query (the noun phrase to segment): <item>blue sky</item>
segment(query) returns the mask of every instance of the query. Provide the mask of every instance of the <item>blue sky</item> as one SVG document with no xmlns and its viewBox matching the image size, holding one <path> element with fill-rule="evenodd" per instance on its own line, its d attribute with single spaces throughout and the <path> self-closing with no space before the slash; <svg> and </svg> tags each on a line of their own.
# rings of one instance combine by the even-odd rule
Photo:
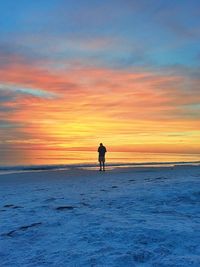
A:
<svg viewBox="0 0 200 267">
<path fill-rule="evenodd" d="M 120 67 L 121 62 L 121 68 L 142 65 L 152 67 L 156 67 L 168 65 L 175 65 L 199 66 L 200 48 L 199 50 L 200 32 L 200 26 L 199 15 L 200 5 L 199 1 L 132 1 L 62 1 L 58 0 L 22 1 L 1 1 L 1 5 L 0 32 L 2 37 L 1 42 L 1 47 L 11 53 L 20 53 L 29 58 L 46 57 L 53 60 L 63 58 L 88 60 L 94 64 L 96 64 Z M 91 51 L 90 46 L 87 50 L 87 45 L 98 40 L 104 42 L 102 49 L 98 48 Z"/>
</svg>

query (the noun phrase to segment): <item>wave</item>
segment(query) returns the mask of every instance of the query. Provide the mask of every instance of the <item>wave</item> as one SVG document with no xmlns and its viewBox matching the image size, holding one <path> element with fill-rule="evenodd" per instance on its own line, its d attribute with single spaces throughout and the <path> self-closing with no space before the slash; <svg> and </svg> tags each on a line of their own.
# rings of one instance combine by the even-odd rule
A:
<svg viewBox="0 0 200 267">
<path fill-rule="evenodd" d="M 91 170 L 99 166 L 98 165 L 98 164 L 93 163 L 89 164 L 87 163 L 83 163 L 81 164 L 66 164 L 46 165 L 30 165 L 0 166 L 0 174 L 13 173 L 23 172 L 42 171 L 59 170 L 80 169 L 91 169 Z M 140 163 L 142 162 L 136 163 L 128 163 L 130 162 L 124 163 L 119 162 L 117 163 L 111 163 L 105 165 L 111 169 L 111 168 L 115 168 L 120 167 L 120 168 L 131 167 L 167 167 L 171 166 L 190 165 L 200 165 L 200 161 L 175 161 L 177 162 L 171 161 L 173 162 L 150 162 Z"/>
</svg>

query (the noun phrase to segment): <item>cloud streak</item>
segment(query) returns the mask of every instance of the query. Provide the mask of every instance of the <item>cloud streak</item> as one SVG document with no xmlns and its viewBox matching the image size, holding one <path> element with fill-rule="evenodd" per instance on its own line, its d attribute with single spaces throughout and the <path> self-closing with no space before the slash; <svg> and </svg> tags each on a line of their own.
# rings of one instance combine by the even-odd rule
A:
<svg viewBox="0 0 200 267">
<path fill-rule="evenodd" d="M 63 71 L 53 75 L 49 74 L 42 79 L 42 75 L 38 75 L 36 79 L 31 78 L 31 74 L 40 73 L 44 73 L 44 71 L 39 69 L 32 71 L 28 70 L 31 82 L 33 89 L 25 89 L 20 92 L 20 98 L 13 98 L 14 102 L 10 99 L 10 105 L 14 104 L 21 108 L 11 114 L 13 121 L 18 124 L 26 123 L 23 132 L 28 136 L 30 140 L 39 140 L 34 142 L 42 147 L 54 146 L 56 142 L 58 147 L 65 147 L 72 146 L 77 147 L 82 146 L 89 147 L 95 144 L 100 136 L 104 136 L 105 139 L 115 145 L 119 143 L 124 143 L 125 147 L 131 143 L 134 135 L 134 143 L 137 144 L 143 142 L 145 145 L 152 142 L 166 142 L 166 140 L 177 143 L 179 142 L 179 136 L 172 133 L 183 132 L 182 140 L 189 140 L 195 136 L 187 133 L 198 131 L 195 121 L 199 120 L 199 113 L 195 113 L 200 97 L 199 92 L 194 89 L 195 94 L 189 94 L 185 88 L 185 83 L 190 83 L 185 76 L 169 76 L 165 74 L 146 72 L 135 72 L 107 69 L 73 68 L 66 73 Z M 11 77 L 9 82 L 15 83 L 19 82 L 19 77 L 27 77 L 24 73 L 27 67 L 16 68 L 16 71 L 11 65 L 12 71 L 16 75 Z M 20 83 L 22 87 L 26 85 L 27 79 L 20 78 Z M 48 96 L 54 94 L 58 94 L 61 96 L 55 99 Z M 45 88 L 45 96 L 36 88 Z M 9 92 L 17 93 L 19 91 L 12 88 Z M 23 146 L 32 145 L 32 141 Z M 68 88 L 68 84 L 73 84 L 73 87 Z M 199 138 L 198 132 L 194 140 Z M 7 141 L 9 141 L 9 136 L 7 136 Z M 11 118 L 7 115 L 7 119 Z"/>
</svg>

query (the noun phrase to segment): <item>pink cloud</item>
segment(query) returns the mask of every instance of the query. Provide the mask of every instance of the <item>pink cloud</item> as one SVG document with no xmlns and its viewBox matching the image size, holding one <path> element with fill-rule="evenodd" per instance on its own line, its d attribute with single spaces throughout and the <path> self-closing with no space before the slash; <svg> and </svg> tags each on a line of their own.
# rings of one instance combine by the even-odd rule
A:
<svg viewBox="0 0 200 267">
<path fill-rule="evenodd" d="M 194 133 L 199 131 L 196 117 L 191 117 L 185 118 L 184 111 L 187 105 L 191 105 L 195 103 L 200 96 L 199 92 L 195 90 L 195 94 L 190 94 L 184 90 L 186 79 L 184 76 L 171 76 L 148 72 L 135 72 L 98 68 L 84 68 L 80 67 L 64 71 L 64 70 L 53 73 L 44 69 L 38 67 L 21 64 L 10 64 L 0 70 L 1 83 L 12 84 L 25 87 L 28 86 L 36 90 L 39 88 L 44 91 L 57 94 L 59 97 L 50 99 L 46 98 L 39 98 L 32 95 L 19 95 L 5 105 L 17 107 L 10 113 L 2 113 L 5 120 L 12 120 L 14 124 L 24 125 L 20 130 L 16 138 L 6 130 L 3 134 L 5 142 L 11 142 L 16 145 L 21 142 L 22 147 L 38 147 L 46 148 L 67 146 L 68 147 L 89 147 L 97 142 L 99 135 L 104 137 L 109 142 L 113 142 L 113 146 L 119 143 L 125 147 L 129 146 L 131 142 L 138 143 L 144 142 L 143 149 L 151 143 L 155 143 L 160 142 L 160 148 L 162 142 L 177 143 L 180 137 L 171 134 L 179 132 L 186 133 L 182 140 L 185 142 L 192 140 L 191 147 L 197 142 L 199 135 Z M 27 142 L 23 144 L 24 136 Z M 167 147 L 167 145 L 163 145 L 163 149 Z"/>
</svg>

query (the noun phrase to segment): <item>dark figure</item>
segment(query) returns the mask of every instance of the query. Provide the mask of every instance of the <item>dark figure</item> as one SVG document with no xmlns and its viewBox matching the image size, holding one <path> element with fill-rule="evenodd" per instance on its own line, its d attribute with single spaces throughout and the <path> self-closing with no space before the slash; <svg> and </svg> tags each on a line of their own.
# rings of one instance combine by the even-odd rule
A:
<svg viewBox="0 0 200 267">
<path fill-rule="evenodd" d="M 105 146 L 102 145 L 104 144 L 100 143 L 100 145 L 98 149 L 99 156 L 98 160 L 99 159 L 100 170 L 98 171 L 102 171 L 102 167 L 103 167 L 103 171 L 105 171 L 105 154 L 107 151 Z"/>
</svg>

